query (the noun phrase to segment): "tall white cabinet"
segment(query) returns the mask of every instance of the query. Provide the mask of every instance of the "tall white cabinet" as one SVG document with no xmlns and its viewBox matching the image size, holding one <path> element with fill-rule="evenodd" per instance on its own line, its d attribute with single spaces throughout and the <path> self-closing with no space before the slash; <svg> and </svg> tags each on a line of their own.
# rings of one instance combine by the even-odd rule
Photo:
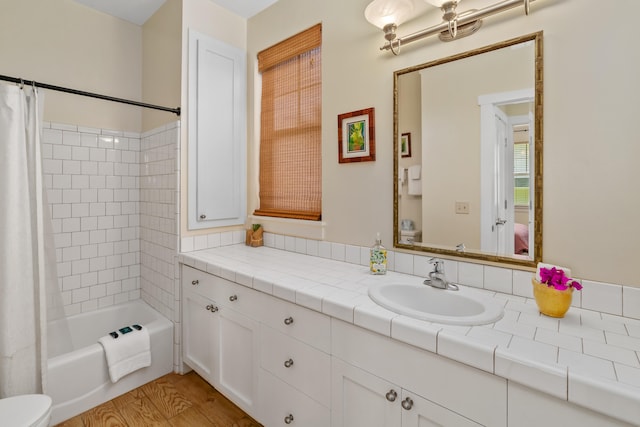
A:
<svg viewBox="0 0 640 427">
<path fill-rule="evenodd" d="M 196 229 L 244 224 L 246 216 L 246 52 L 215 39 L 189 30 L 189 95 L 187 115 L 188 128 L 188 229 Z"/>
</svg>

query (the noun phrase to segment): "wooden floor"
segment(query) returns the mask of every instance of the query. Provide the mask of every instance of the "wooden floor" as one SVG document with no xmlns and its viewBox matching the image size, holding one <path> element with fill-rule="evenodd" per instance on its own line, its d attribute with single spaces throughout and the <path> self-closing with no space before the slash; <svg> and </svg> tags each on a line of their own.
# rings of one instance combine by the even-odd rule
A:
<svg viewBox="0 0 640 427">
<path fill-rule="evenodd" d="M 194 372 L 185 375 L 169 374 L 140 387 L 64 422 L 55 427 L 149 427 L 153 426 L 170 427 L 262 427 L 259 424 L 212 387 Z"/>
</svg>

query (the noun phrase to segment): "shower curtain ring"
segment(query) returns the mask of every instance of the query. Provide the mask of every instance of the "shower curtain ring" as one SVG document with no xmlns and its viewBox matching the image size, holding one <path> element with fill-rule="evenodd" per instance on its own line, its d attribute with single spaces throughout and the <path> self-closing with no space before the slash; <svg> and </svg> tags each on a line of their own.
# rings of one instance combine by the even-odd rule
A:
<svg viewBox="0 0 640 427">
<path fill-rule="evenodd" d="M 24 89 L 24 82 L 22 78 L 20 78 L 20 89 Z"/>
</svg>

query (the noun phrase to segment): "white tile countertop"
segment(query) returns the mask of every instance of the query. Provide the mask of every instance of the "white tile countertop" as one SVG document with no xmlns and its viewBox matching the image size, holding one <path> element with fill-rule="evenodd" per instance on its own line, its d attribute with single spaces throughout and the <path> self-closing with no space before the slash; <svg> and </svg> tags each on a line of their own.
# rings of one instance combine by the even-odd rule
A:
<svg viewBox="0 0 640 427">
<path fill-rule="evenodd" d="M 381 276 L 371 275 L 365 266 L 265 247 L 252 248 L 241 244 L 180 254 L 179 262 L 243 285 L 376 332 L 574 403 L 634 424 L 640 423 L 640 320 L 572 307 L 562 320 L 540 315 L 534 299 L 469 287 L 471 292 L 497 299 L 505 306 L 505 316 L 496 323 L 478 326 L 452 326 L 418 320 L 392 312 L 378 305 L 368 297 L 368 286 L 382 282 L 411 283 L 422 281 L 421 277 L 394 272 Z"/>
</svg>

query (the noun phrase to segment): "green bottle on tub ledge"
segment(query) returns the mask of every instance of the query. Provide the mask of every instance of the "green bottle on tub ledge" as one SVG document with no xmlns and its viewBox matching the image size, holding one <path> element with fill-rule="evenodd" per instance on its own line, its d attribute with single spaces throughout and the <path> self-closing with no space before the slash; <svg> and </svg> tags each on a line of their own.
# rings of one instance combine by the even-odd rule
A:
<svg viewBox="0 0 640 427">
<path fill-rule="evenodd" d="M 382 245 L 380 237 L 380 233 L 378 231 L 376 238 L 375 244 L 371 247 L 370 252 L 370 270 L 371 274 L 377 275 L 381 275 L 386 274 L 387 270 L 387 252 L 386 248 Z"/>
</svg>

